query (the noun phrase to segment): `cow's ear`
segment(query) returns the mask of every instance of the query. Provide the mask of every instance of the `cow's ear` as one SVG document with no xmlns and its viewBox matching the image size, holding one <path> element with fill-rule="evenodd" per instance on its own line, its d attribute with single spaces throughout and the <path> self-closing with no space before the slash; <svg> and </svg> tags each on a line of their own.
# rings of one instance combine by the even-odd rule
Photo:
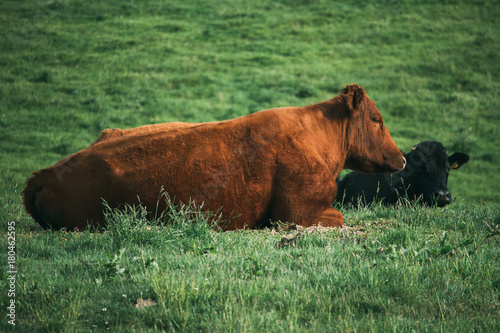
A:
<svg viewBox="0 0 500 333">
<path fill-rule="evenodd" d="M 340 95 L 343 97 L 346 104 L 349 109 L 353 111 L 358 109 L 358 108 L 362 101 L 365 95 L 363 88 L 356 84 L 351 84 L 353 85 L 346 85 L 345 88 L 340 91 Z"/>
<path fill-rule="evenodd" d="M 455 152 L 455 153 L 448 157 L 451 169 L 457 169 L 461 167 L 461 166 L 469 161 L 469 155 L 464 153 L 459 152 Z"/>
</svg>

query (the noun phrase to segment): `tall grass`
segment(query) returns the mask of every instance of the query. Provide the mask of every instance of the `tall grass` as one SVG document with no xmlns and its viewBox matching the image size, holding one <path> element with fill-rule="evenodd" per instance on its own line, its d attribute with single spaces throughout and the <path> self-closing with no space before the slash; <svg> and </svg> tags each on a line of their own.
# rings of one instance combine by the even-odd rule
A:
<svg viewBox="0 0 500 333">
<path fill-rule="evenodd" d="M 499 211 L 482 207 L 461 206 L 438 209 L 423 208 L 419 205 L 408 205 L 392 208 L 373 206 L 343 211 L 348 229 L 278 231 L 274 230 L 217 232 L 210 222 L 213 216 L 196 212 L 192 205 L 185 205 L 158 220 L 145 219 L 145 210 L 139 207 L 108 211 L 108 230 L 61 232 L 20 229 L 17 241 L 19 273 L 16 300 L 19 304 L 16 330 L 65 331 L 105 330 L 226 331 L 388 331 L 496 331 L 500 327 L 499 290 Z M 281 245 L 284 238 L 295 237 L 295 242 Z M 12 328 L 3 320 L 2 331 Z M 5 293 L 6 284 L 2 283 L 0 292 Z"/>
</svg>

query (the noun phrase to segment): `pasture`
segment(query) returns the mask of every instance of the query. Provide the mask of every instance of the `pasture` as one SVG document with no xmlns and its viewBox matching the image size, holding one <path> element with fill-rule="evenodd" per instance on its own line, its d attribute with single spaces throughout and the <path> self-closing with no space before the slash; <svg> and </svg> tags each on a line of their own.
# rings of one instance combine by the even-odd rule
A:
<svg viewBox="0 0 500 333">
<path fill-rule="evenodd" d="M 499 7 L 492 1 L 411 2 L 407 1 L 214 1 L 81 1 L 77 0 L 25 1 L 8 0 L 0 2 L 0 232 L 2 240 L 0 279 L 1 331 L 228 331 L 243 332 L 406 331 L 485 332 L 500 331 L 500 153 L 500 98 L 500 66 Z M 290 229 L 283 222 L 271 230 L 224 232 L 213 231 L 204 215 L 191 206 L 173 208 L 167 228 L 146 219 L 141 208 L 109 212 L 110 230 L 44 232 L 35 227 L 21 205 L 20 192 L 29 173 L 50 166 L 62 158 L 90 145 L 105 128 L 125 128 L 172 121 L 200 122 L 229 119 L 272 107 L 305 105 L 332 98 L 348 83 L 360 83 L 378 106 L 397 146 L 406 152 L 423 139 L 441 141 L 451 153 L 459 150 L 470 155 L 471 161 L 459 170 L 450 172 L 449 187 L 455 202 L 445 208 L 433 209 L 403 202 L 393 209 L 375 205 L 342 211 L 347 229 L 311 231 Z M 9 255 L 8 236 L 15 224 L 15 261 Z M 15 299 L 15 327 L 9 323 L 7 306 Z M 10 263 L 16 271 L 12 285 Z"/>
</svg>

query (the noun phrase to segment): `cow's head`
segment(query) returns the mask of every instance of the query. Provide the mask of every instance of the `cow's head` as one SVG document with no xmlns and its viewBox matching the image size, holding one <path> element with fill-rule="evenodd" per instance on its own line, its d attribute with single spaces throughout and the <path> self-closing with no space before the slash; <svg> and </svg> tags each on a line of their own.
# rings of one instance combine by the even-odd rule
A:
<svg viewBox="0 0 500 333">
<path fill-rule="evenodd" d="M 431 205 L 437 204 L 440 208 L 451 203 L 451 194 L 447 186 L 448 177 L 450 170 L 457 169 L 469 161 L 469 155 L 460 152 L 456 152 L 449 157 L 447 150 L 440 142 L 430 141 L 423 141 L 413 147 L 411 152 L 406 155 L 408 163 L 406 168 L 400 174 L 408 187 L 406 190 L 409 197 L 421 197 L 426 204 Z"/>
<path fill-rule="evenodd" d="M 375 105 L 361 87 L 356 84 L 352 84 L 345 87 L 339 94 L 343 100 L 348 115 L 347 138 L 349 147 L 348 154 L 345 166 L 353 170 L 363 173 L 394 173 L 404 169 L 406 162 L 402 152 L 397 147 L 384 124 L 381 114 Z"/>
</svg>

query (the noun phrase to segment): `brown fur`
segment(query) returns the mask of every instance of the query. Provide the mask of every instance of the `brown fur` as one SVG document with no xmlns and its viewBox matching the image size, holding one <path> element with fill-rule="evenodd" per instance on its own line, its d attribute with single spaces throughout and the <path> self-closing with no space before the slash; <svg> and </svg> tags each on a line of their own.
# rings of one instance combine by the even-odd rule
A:
<svg viewBox="0 0 500 333">
<path fill-rule="evenodd" d="M 23 194 L 25 208 L 42 227 L 63 228 L 84 228 L 88 225 L 104 225 L 102 198 L 112 207 L 141 202 L 150 212 L 166 208 L 158 199 L 162 187 L 177 202 L 193 201 L 205 209 L 215 212 L 221 209 L 222 216 L 227 222 L 220 226 L 225 229 L 258 228 L 277 220 L 293 222 L 306 227 L 319 224 L 329 227 L 343 225 L 342 215 L 330 206 L 336 194 L 336 177 L 344 167 L 367 173 L 396 172 L 404 168 L 405 160 L 383 123 L 380 113 L 361 87 L 354 84 L 343 89 L 338 96 L 328 101 L 309 106 L 271 109 L 227 121 L 200 124 L 175 123 L 145 126 L 129 130 L 105 130 L 91 146 L 60 161 L 53 166 L 34 173 L 27 181 Z"/>
</svg>

